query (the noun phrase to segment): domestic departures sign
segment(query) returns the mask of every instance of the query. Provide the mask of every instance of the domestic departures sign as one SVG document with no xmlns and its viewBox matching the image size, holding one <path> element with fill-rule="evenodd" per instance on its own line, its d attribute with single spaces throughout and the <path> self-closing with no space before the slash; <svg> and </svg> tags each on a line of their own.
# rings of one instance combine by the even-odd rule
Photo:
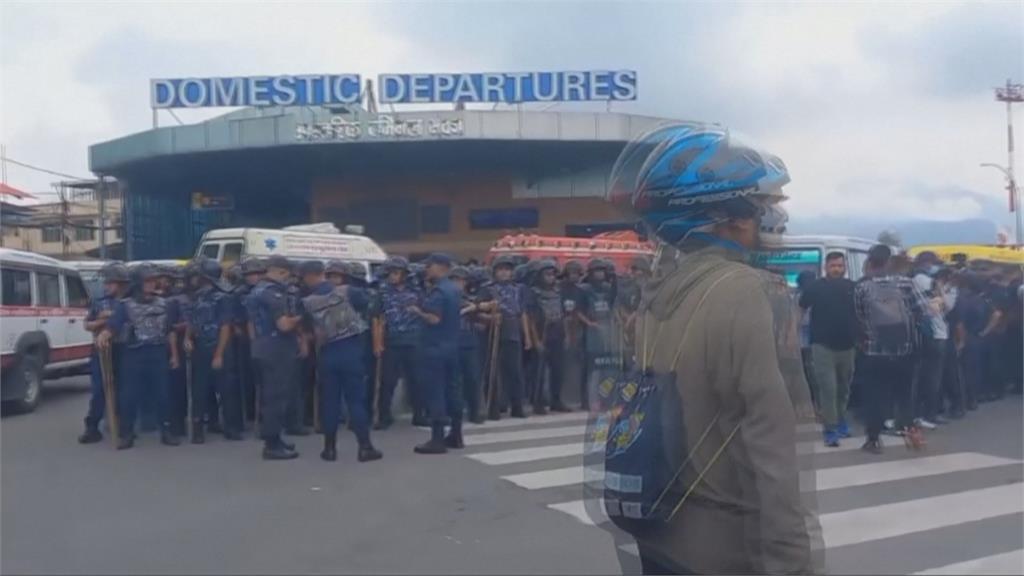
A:
<svg viewBox="0 0 1024 576">
<path fill-rule="evenodd" d="M 447 74 L 383 74 L 378 77 L 379 102 L 384 104 L 534 102 L 635 100 L 637 96 L 637 75 L 635 71 L 612 71 L 527 72 Z M 361 78 L 355 74 L 328 74 L 210 78 L 151 79 L 151 108 L 251 107 L 355 104 L 361 100 Z"/>
</svg>

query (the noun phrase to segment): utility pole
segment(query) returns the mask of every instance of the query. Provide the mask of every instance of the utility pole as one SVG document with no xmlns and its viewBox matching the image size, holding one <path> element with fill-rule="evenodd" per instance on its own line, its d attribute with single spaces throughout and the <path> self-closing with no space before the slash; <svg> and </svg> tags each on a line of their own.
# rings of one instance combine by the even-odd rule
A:
<svg viewBox="0 0 1024 576">
<path fill-rule="evenodd" d="M 1015 212 L 1016 224 L 1015 240 L 1018 247 L 1024 245 L 1024 225 L 1022 225 L 1022 214 L 1020 198 L 1020 190 L 1015 180 L 1014 161 L 1014 146 L 1012 104 L 1024 102 L 1024 84 L 1014 84 L 1008 78 L 1005 87 L 999 87 L 995 88 L 996 100 L 1006 103 L 1007 116 L 1008 160 L 1006 171 L 1011 211 Z"/>
<path fill-rule="evenodd" d="M 99 222 L 99 256 L 101 260 L 105 260 L 107 256 L 106 229 L 106 182 L 103 175 L 99 175 L 96 187 L 96 192 L 98 196 Z"/>
</svg>

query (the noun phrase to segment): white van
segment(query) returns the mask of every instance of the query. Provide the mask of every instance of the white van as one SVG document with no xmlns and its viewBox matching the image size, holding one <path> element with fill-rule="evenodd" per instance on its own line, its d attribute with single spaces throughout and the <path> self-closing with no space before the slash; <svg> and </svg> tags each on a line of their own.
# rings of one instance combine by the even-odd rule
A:
<svg viewBox="0 0 1024 576">
<path fill-rule="evenodd" d="M 16 411 L 27 412 L 35 409 L 40 399 L 44 376 L 87 369 L 92 349 L 92 335 L 83 327 L 91 299 L 77 269 L 64 262 L 35 253 L 0 248 L 0 369 L 0 399 L 11 403 Z"/>
<path fill-rule="evenodd" d="M 246 256 L 265 257 L 278 254 L 296 260 L 328 260 L 333 259 L 361 263 L 369 274 L 386 259 L 386 254 L 377 243 L 368 237 L 360 234 L 344 234 L 331 224 L 315 224 L 306 226 L 295 226 L 277 229 L 238 228 L 212 230 L 204 233 L 196 253 L 218 261 L 226 268 Z"/>
<path fill-rule="evenodd" d="M 755 259 L 759 265 L 782 274 L 791 286 L 795 286 L 797 276 L 805 270 L 813 272 L 816 277 L 824 277 L 826 256 L 832 252 L 840 252 L 846 257 L 848 278 L 856 282 L 862 277 L 864 264 L 867 259 L 868 250 L 879 242 L 866 239 L 853 237 L 821 235 L 792 235 L 783 237 L 781 249 L 769 250 L 758 253 Z"/>
</svg>

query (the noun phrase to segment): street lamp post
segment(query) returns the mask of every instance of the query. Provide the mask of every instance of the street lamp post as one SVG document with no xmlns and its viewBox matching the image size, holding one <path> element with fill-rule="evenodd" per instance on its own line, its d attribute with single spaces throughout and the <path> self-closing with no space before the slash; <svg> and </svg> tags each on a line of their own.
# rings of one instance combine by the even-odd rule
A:
<svg viewBox="0 0 1024 576">
<path fill-rule="evenodd" d="M 1016 229 L 1015 234 L 1016 244 L 1019 248 L 1024 242 L 1022 235 L 1022 212 L 1020 202 L 1020 191 L 1016 184 L 1014 168 L 1014 148 L 1013 127 L 1012 104 L 1024 102 L 1024 84 L 1013 84 L 1008 78 L 1005 87 L 999 87 L 995 89 L 997 101 L 1005 102 L 1007 111 L 1008 163 L 1006 168 L 995 166 L 1003 171 L 1006 176 L 1014 213 L 1016 218 Z"/>
</svg>

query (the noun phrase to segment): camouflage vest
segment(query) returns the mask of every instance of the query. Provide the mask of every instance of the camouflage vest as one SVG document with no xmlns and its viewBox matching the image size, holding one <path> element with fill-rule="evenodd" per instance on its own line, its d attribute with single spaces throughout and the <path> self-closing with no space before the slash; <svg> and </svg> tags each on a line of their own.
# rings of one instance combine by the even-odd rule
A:
<svg viewBox="0 0 1024 576">
<path fill-rule="evenodd" d="M 304 297 L 302 301 L 306 311 L 312 318 L 317 339 L 319 345 L 357 335 L 367 330 L 367 325 L 361 314 L 351 305 L 346 287 L 335 287 L 329 294 L 314 294 Z"/>
<path fill-rule="evenodd" d="M 163 345 L 167 343 L 167 302 L 161 297 L 154 297 L 151 301 L 144 302 L 134 298 L 129 298 L 124 301 L 129 327 L 128 346 L 135 347 L 153 345 Z"/>
</svg>

